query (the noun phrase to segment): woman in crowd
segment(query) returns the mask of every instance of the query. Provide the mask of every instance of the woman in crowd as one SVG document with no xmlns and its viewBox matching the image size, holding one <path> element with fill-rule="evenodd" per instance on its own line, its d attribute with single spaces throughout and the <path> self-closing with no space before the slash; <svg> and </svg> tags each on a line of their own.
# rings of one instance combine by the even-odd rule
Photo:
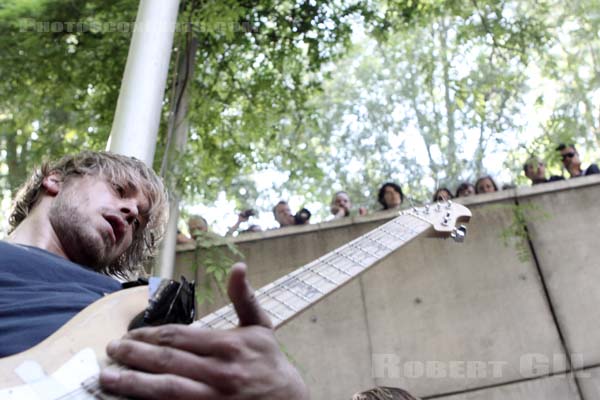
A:
<svg viewBox="0 0 600 400">
<path fill-rule="evenodd" d="M 471 196 L 476 194 L 475 187 L 474 185 L 468 182 L 462 182 L 458 187 L 456 192 L 456 196 L 457 198 L 462 197 L 466 197 Z"/>
<path fill-rule="evenodd" d="M 476 181 L 475 188 L 476 193 L 479 194 L 496 192 L 498 191 L 498 187 L 495 182 L 491 176 L 487 175 L 480 178 Z"/>
<path fill-rule="evenodd" d="M 403 201 L 403 195 L 402 190 L 400 186 L 392 182 L 386 182 L 380 187 L 378 195 L 378 202 L 382 205 L 384 210 L 399 208 Z"/>
<path fill-rule="evenodd" d="M 437 189 L 433 196 L 433 202 L 444 201 L 446 201 L 452 199 L 453 197 L 449 189 L 445 187 L 444 187 Z"/>
</svg>

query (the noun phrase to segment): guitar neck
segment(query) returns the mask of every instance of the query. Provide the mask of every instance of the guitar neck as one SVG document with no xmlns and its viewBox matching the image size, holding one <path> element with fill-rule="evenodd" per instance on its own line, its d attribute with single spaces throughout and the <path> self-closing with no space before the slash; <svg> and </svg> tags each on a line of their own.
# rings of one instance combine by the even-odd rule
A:
<svg viewBox="0 0 600 400">
<path fill-rule="evenodd" d="M 259 303 L 271 318 L 274 328 L 278 328 L 303 311 L 332 293 L 361 274 L 391 253 L 429 229 L 433 225 L 411 212 L 402 214 L 398 217 L 341 247 L 257 290 L 255 295 Z M 194 322 L 205 327 L 219 329 L 226 329 L 238 326 L 238 320 L 234 307 L 230 304 Z"/>
</svg>

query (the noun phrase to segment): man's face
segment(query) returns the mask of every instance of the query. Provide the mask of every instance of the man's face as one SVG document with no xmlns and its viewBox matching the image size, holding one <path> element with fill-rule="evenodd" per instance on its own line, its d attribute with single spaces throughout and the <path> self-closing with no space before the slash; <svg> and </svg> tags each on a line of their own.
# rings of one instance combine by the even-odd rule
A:
<svg viewBox="0 0 600 400">
<path fill-rule="evenodd" d="M 291 212 L 290 208 L 288 204 L 278 204 L 275 209 L 275 218 L 278 223 L 282 226 L 288 226 L 294 224 L 294 218 Z"/>
<path fill-rule="evenodd" d="M 72 261 L 96 269 L 101 269 L 113 262 L 130 248 L 134 235 L 144 229 L 147 222 L 146 217 L 149 205 L 145 196 L 137 189 L 109 182 L 103 176 L 85 176 L 83 177 L 73 177 L 62 183 L 59 191 L 54 198 L 49 213 L 49 219 L 53 229 L 66 255 Z"/>
<path fill-rule="evenodd" d="M 188 226 L 189 231 L 191 236 L 195 239 L 198 235 L 199 236 L 198 232 L 206 232 L 208 231 L 208 227 L 204 221 L 198 219 L 194 219 L 189 221 Z"/>
<path fill-rule="evenodd" d="M 545 178 L 545 167 L 543 163 L 541 162 L 531 162 L 527 164 L 527 168 L 525 174 L 529 179 L 535 182 L 537 181 L 544 180 Z"/>
<path fill-rule="evenodd" d="M 562 162 L 565 168 L 569 169 L 573 167 L 579 167 L 581 163 L 577 152 L 572 146 L 568 146 L 561 150 L 560 151 Z"/>
<path fill-rule="evenodd" d="M 334 205 L 337 209 L 342 209 L 346 210 L 346 214 L 348 213 L 351 207 L 351 203 L 349 198 L 347 194 L 345 193 L 338 193 L 335 198 Z"/>
</svg>

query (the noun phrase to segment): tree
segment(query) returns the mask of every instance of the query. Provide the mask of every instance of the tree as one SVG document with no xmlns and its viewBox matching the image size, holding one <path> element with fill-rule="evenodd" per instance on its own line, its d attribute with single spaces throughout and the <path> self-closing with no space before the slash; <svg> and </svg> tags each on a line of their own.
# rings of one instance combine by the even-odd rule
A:
<svg viewBox="0 0 600 400">
<path fill-rule="evenodd" d="M 485 173 L 485 157 L 503 147 L 507 135 L 516 136 L 520 126 L 515 120 L 526 96 L 527 66 L 532 56 L 547 40 L 547 27 L 542 23 L 547 8 L 531 4 L 525 9 L 514 2 L 472 2 L 458 6 L 453 2 L 431 2 L 411 2 L 416 7 L 411 14 L 390 6 L 386 15 L 397 20 L 395 28 L 385 35 L 385 41 L 373 42 L 358 49 L 337 65 L 332 84 L 328 82 L 318 108 L 322 110 L 320 130 L 332 132 L 332 144 L 336 150 L 322 165 L 334 165 L 325 188 L 336 184 L 356 194 L 355 201 L 374 203 L 373 190 L 385 180 L 396 180 L 405 185 L 408 193 L 418 201 L 428 201 L 430 191 L 441 186 L 456 186 L 460 180 L 471 180 Z"/>
</svg>

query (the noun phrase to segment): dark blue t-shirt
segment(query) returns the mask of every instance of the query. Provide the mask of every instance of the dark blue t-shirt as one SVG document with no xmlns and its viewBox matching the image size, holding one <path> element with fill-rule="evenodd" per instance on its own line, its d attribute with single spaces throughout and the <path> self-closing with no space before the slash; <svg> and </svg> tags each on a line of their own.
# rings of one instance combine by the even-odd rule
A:
<svg viewBox="0 0 600 400">
<path fill-rule="evenodd" d="M 11 355 L 25 350 L 44 340 L 85 307 L 105 295 L 121 288 L 120 283 L 114 279 L 90 270 L 47 251 L 28 246 L 15 245 L 0 241 L 0 357 Z"/>
</svg>

